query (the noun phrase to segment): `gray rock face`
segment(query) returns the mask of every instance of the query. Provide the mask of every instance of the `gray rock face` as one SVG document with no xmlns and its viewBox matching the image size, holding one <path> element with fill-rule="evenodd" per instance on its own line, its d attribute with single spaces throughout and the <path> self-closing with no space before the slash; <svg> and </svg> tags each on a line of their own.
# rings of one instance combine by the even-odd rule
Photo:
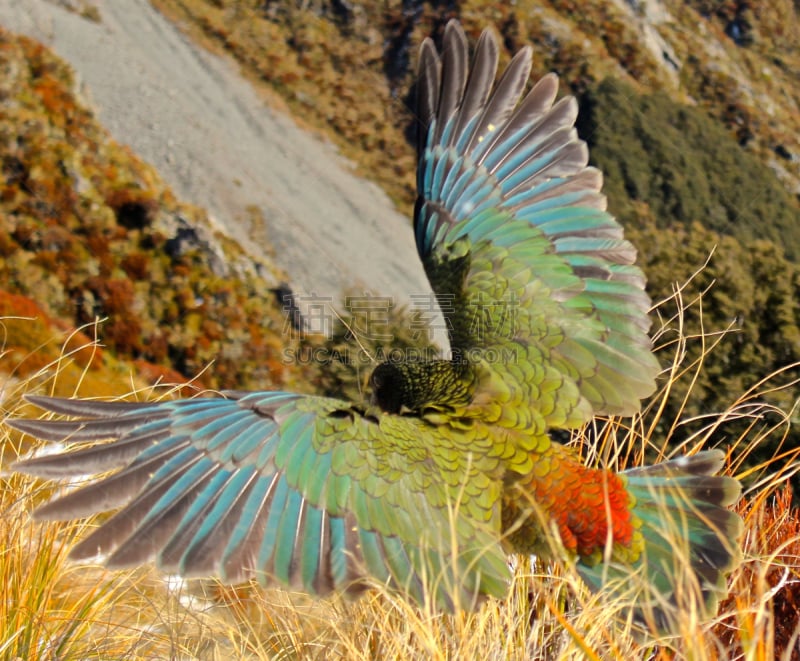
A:
<svg viewBox="0 0 800 661">
<path fill-rule="evenodd" d="M 400 303 L 408 303 L 411 295 L 430 291 L 416 252 L 409 219 L 397 213 L 386 195 L 373 184 L 354 176 L 348 163 L 328 144 L 299 130 L 290 118 L 269 109 L 230 62 L 198 49 L 144 0 L 97 0 L 101 22 L 90 21 L 45 0 L 0 0 L 0 23 L 7 29 L 33 37 L 47 45 L 74 67 L 101 120 L 117 140 L 130 145 L 140 156 L 154 165 L 183 200 L 207 208 L 219 227 L 256 256 L 267 256 L 286 271 L 294 292 L 313 293 L 338 303 L 343 291 L 352 289 L 390 296 Z M 263 228 L 252 222 L 254 208 L 265 220 Z"/>
</svg>

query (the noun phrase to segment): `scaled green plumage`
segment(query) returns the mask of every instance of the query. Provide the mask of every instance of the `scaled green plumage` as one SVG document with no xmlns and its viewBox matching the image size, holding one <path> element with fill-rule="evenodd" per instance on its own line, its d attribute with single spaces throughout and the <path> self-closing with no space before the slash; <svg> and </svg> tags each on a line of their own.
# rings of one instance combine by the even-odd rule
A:
<svg viewBox="0 0 800 661">
<path fill-rule="evenodd" d="M 213 574 L 232 584 L 251 578 L 293 586 L 321 596 L 334 590 L 359 593 L 371 577 L 423 603 L 429 597 L 442 609 L 473 608 L 487 596 L 504 597 L 510 578 L 508 552 L 551 554 L 559 545 L 593 588 L 621 596 L 639 581 L 630 614 L 642 627 L 670 631 L 686 583 L 696 583 L 700 608 L 709 615 L 725 589 L 725 575 L 737 563 L 741 519 L 727 509 L 741 492 L 735 479 L 713 476 L 723 465 L 718 451 L 618 474 L 583 466 L 575 454 L 549 437 L 551 428 L 576 429 L 598 414 L 630 415 L 653 389 L 658 369 L 647 334 L 649 301 L 633 249 L 605 208 L 600 172 L 587 166 L 586 146 L 575 134 L 576 103 L 570 96 L 555 102 L 557 78 L 546 75 L 520 100 L 530 72 L 531 50 L 523 47 L 494 86 L 499 46 L 488 30 L 479 38 L 471 68 L 467 63 L 467 40 L 456 21 L 445 27 L 441 57 L 429 39 L 421 47 L 418 92 L 418 193 L 413 222 L 418 251 L 449 327 L 450 355 L 432 362 L 398 361 L 377 366 L 370 379 L 371 400 L 364 403 L 278 392 L 228 393 L 223 397 L 133 404 L 28 397 L 34 404 L 77 420 L 13 420 L 10 425 L 45 440 L 112 440 L 83 450 L 19 461 L 15 469 L 47 478 L 118 471 L 38 509 L 39 518 L 67 519 L 120 508 L 119 512 L 71 550 L 76 560 L 103 555 L 111 568 L 155 560 L 164 570 L 190 576 Z M 688 540 L 685 574 L 675 564 L 674 540 Z"/>
</svg>

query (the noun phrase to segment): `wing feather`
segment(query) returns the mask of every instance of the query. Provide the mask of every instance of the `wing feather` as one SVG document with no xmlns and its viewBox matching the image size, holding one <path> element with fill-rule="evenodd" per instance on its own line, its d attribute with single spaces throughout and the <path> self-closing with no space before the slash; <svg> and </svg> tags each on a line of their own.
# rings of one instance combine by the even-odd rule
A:
<svg viewBox="0 0 800 661">
<path fill-rule="evenodd" d="M 635 267 L 636 249 L 624 239 L 621 227 L 607 211 L 600 171 L 588 166 L 588 150 L 575 131 L 578 103 L 569 95 L 557 101 L 557 76 L 547 74 L 520 100 L 531 65 L 531 49 L 522 48 L 492 91 L 488 73 L 496 70 L 497 44 L 489 30 L 479 38 L 470 72 L 466 71 L 466 38 L 455 21 L 446 27 L 438 75 L 425 75 L 426 87 L 417 112 L 430 114 L 427 140 L 418 144 L 418 191 L 414 226 L 419 254 L 446 318 L 452 351 L 461 359 L 468 355 L 481 378 L 474 405 L 491 407 L 491 418 L 516 425 L 542 414 L 548 425 L 577 425 L 597 413 L 631 414 L 654 388 L 659 367 L 648 340 L 650 301 L 644 291 L 644 275 Z M 427 70 L 436 50 L 429 40 L 423 47 L 421 62 Z M 566 379 L 570 381 L 556 397 L 540 398 Z M 439 104 L 434 110 L 429 100 L 438 96 L 430 87 L 439 80 Z M 510 369 L 509 360 L 528 361 L 523 370 Z M 519 370 L 521 379 L 510 384 L 506 381 Z M 613 359 L 626 358 L 613 366 L 601 362 Z M 513 392 L 497 409 L 502 393 Z"/>
<path fill-rule="evenodd" d="M 454 130 L 454 136 L 458 136 L 459 144 L 464 141 L 471 141 L 473 133 L 480 126 L 476 121 L 484 109 L 496 76 L 499 52 L 498 45 L 488 32 L 484 32 L 478 40 L 471 70 L 460 103 L 458 118 Z M 464 148 L 466 143 L 459 147 Z"/>
<path fill-rule="evenodd" d="M 231 520 L 235 520 L 255 477 L 255 472 L 217 470 L 200 495 L 191 505 L 185 516 L 176 528 L 169 541 L 165 543 L 158 556 L 158 563 L 165 571 L 177 574 L 187 574 L 181 566 L 181 560 L 186 554 L 190 544 L 196 539 L 204 539 L 211 535 L 216 526 L 221 525 L 224 519 L 220 516 L 213 517 L 214 509 L 220 501 L 226 504 L 226 511 Z"/>
<path fill-rule="evenodd" d="M 439 570 L 450 577 L 434 582 L 435 600 L 448 609 L 468 598 L 473 605 L 477 595 L 504 594 L 509 575 L 502 561 L 498 507 L 502 473 L 495 459 L 461 462 L 454 438 L 416 418 L 393 416 L 375 419 L 341 400 L 269 392 L 243 394 L 123 407 L 88 402 L 74 408 L 58 399 L 36 397 L 36 404 L 49 409 L 81 411 L 80 421 L 10 422 L 12 426 L 56 439 L 60 429 L 68 438 L 78 430 L 87 439 L 111 434 L 110 441 L 87 449 L 19 461 L 14 468 L 35 475 L 67 475 L 97 466 L 117 471 L 50 502 L 37 511 L 41 518 L 69 518 L 122 508 L 73 549 L 70 556 L 78 560 L 104 555 L 110 568 L 131 567 L 155 559 L 161 568 L 188 576 L 215 575 L 230 583 L 255 578 L 324 594 L 334 589 L 357 592 L 373 579 L 422 598 L 421 586 Z M 465 495 L 464 484 L 481 483 L 481 499 Z M 466 520 L 451 540 L 453 508 Z M 463 550 L 453 565 L 452 544 Z M 489 428 L 481 432 L 488 445 Z"/>
<path fill-rule="evenodd" d="M 466 153 L 470 152 L 479 144 L 491 140 L 497 128 L 503 124 L 514 109 L 530 75 L 531 63 L 531 50 L 527 45 L 516 54 L 503 74 L 493 93 L 486 103 L 472 131 L 468 141 L 463 148 Z M 494 42 L 487 34 L 486 41 Z M 476 62 L 481 59 L 476 55 Z M 495 60 L 494 66 L 495 70 L 497 65 Z"/>
<path fill-rule="evenodd" d="M 423 42 L 420 53 L 420 59 L 418 67 L 418 81 L 416 86 L 417 98 L 417 141 L 418 149 L 424 148 L 428 138 L 428 133 L 431 123 L 434 119 L 439 103 L 439 93 L 441 74 L 441 63 L 435 47 L 432 41 L 428 39 Z"/>
<path fill-rule="evenodd" d="M 468 55 L 468 47 L 466 37 L 458 24 L 451 21 L 445 27 L 444 46 L 441 56 L 442 68 L 435 141 L 448 145 L 454 132 L 450 120 L 462 101 L 468 69 L 467 63 Z"/>
</svg>

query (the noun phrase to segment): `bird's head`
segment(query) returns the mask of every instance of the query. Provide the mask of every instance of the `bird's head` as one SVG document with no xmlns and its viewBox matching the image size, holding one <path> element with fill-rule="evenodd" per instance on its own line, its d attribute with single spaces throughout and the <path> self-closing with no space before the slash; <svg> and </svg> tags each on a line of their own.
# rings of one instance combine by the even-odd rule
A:
<svg viewBox="0 0 800 661">
<path fill-rule="evenodd" d="M 400 413 L 404 404 L 408 405 L 406 398 L 406 389 L 407 377 L 404 371 L 399 365 L 389 362 L 385 362 L 378 365 L 373 371 L 369 380 L 371 391 L 371 404 L 379 407 L 382 411 L 395 414 Z"/>
<path fill-rule="evenodd" d="M 372 391 L 371 404 L 379 407 L 382 411 L 393 414 L 404 413 L 421 414 L 425 411 L 434 410 L 440 411 L 453 410 L 470 402 L 474 385 L 473 376 L 469 366 L 445 360 L 431 361 L 385 362 L 378 365 L 371 374 L 369 382 Z"/>
</svg>

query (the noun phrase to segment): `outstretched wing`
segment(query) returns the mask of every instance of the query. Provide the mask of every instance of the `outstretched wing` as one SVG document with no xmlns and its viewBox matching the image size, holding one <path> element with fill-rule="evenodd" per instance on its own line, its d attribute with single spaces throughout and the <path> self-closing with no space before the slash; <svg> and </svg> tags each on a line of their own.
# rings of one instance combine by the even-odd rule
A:
<svg viewBox="0 0 800 661">
<path fill-rule="evenodd" d="M 71 519 L 123 508 L 71 551 L 76 560 L 105 554 L 110 568 L 134 566 L 155 559 L 162 569 L 186 576 L 215 575 L 232 584 L 254 577 L 324 594 L 334 590 L 358 592 L 369 575 L 422 601 L 434 597 L 441 609 L 470 608 L 484 595 L 504 596 L 510 576 L 500 544 L 500 453 L 491 451 L 498 442 L 476 428 L 465 434 L 444 434 L 414 418 L 384 415 L 371 418 L 344 401 L 276 392 L 230 393 L 228 398 L 202 398 L 154 403 L 128 403 L 29 397 L 34 404 L 53 412 L 80 417 L 76 420 L 11 420 L 9 425 L 41 439 L 79 441 L 113 440 L 71 452 L 18 461 L 16 470 L 48 478 L 115 472 L 39 508 L 37 516 L 50 519 Z"/>
<path fill-rule="evenodd" d="M 588 166 L 587 148 L 573 129 L 578 107 L 572 96 L 556 102 L 557 78 L 553 73 L 542 78 L 519 103 L 532 66 L 529 46 L 518 52 L 493 90 L 499 48 L 492 34 L 486 30 L 478 41 L 471 69 L 467 65 L 467 41 L 457 21 L 446 25 L 441 58 L 430 39 L 423 44 L 420 56 L 417 111 L 420 128 L 418 146 L 418 194 L 414 222 L 418 251 L 449 326 L 451 348 L 455 353 L 483 363 L 492 376 L 486 401 L 508 401 L 494 415 L 499 422 L 516 419 L 514 411 L 529 405 L 546 426 L 576 426 L 596 413 L 631 414 L 653 389 L 658 368 L 647 333 L 649 301 L 642 272 L 634 265 L 636 252 L 613 217 L 607 213 L 600 171 Z"/>
</svg>

